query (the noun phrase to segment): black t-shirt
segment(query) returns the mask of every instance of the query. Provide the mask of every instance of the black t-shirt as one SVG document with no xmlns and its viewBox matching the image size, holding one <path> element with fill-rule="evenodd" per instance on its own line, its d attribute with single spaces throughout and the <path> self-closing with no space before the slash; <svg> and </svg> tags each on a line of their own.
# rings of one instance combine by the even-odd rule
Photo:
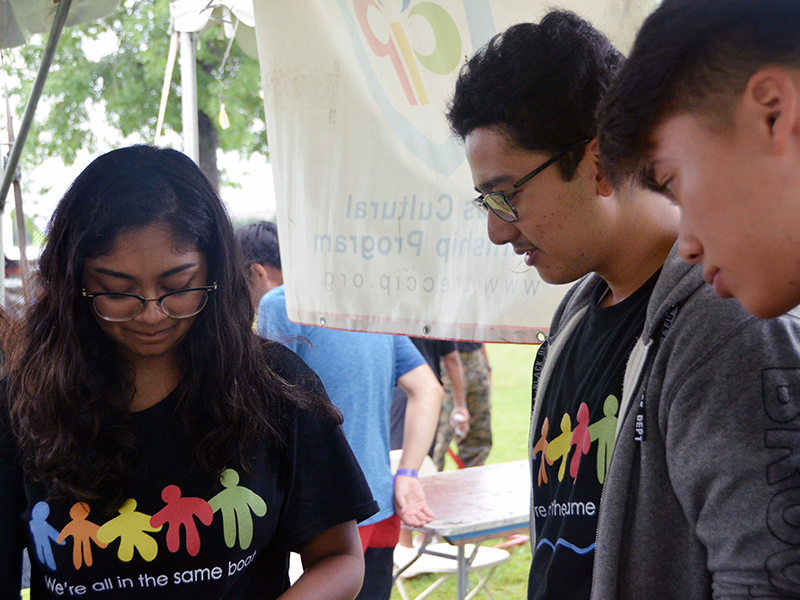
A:
<svg viewBox="0 0 800 600">
<path fill-rule="evenodd" d="M 403 444 L 405 417 L 407 402 L 407 396 L 404 390 L 399 386 L 395 385 L 390 408 L 390 449 L 395 450 L 402 449 Z M 409 337 L 411 341 L 419 351 L 433 371 L 441 384 L 440 358 L 456 350 L 456 343 L 451 341 Z M 429 453 L 433 453 L 433 444 Z"/>
<path fill-rule="evenodd" d="M 632 295 L 617 305 L 605 308 L 598 306 L 607 290 L 607 286 L 598 286 L 587 311 L 566 343 L 557 360 L 542 399 L 542 407 L 533 436 L 533 517 L 536 533 L 536 546 L 530 573 L 528 599 L 588 599 L 590 595 L 597 522 L 602 486 L 613 446 L 624 375 L 628 358 L 643 328 L 648 302 L 658 276 L 657 272 L 651 279 Z"/>
<path fill-rule="evenodd" d="M 460 352 L 472 352 L 481 348 L 483 344 L 479 342 L 469 342 L 457 341 L 455 343 L 456 349 Z"/>
<path fill-rule="evenodd" d="M 442 357 L 456 350 L 456 346 L 455 342 L 444 340 L 439 340 L 424 338 L 417 338 L 411 337 L 411 341 L 417 348 L 431 367 L 441 384 L 441 376 L 440 361 Z"/>
<path fill-rule="evenodd" d="M 105 516 L 90 504 L 46 500 L 46 490 L 26 482 L 22 485 L 27 498 L 22 515 L 22 527 L 32 564 L 31 598 L 81 597 L 96 598 L 232 599 L 277 598 L 288 586 L 288 551 L 337 524 L 353 519 L 361 521 L 377 512 L 377 507 L 340 427 L 313 412 L 286 401 L 283 422 L 287 445 L 283 448 L 265 441 L 258 444 L 249 470 L 232 463 L 218 479 L 197 469 L 187 440 L 173 417 L 178 399 L 173 394 L 147 410 L 133 414 L 133 429 L 145 450 L 139 468 L 129 477 L 124 488 L 128 499 L 115 515 Z M 280 346 L 280 364 L 271 365 L 291 382 L 322 387 L 317 378 L 297 356 Z M 0 515 L 0 561 L 12 555 L 9 515 Z M 9 489 L 4 485 L 0 494 L 22 493 L 21 488 Z M 19 597 L 19 583 L 14 596 L 0 594 L 1 599 Z M 0 465 L 2 475 L 9 471 L 8 461 Z M 0 459 L 10 456 L 0 448 Z"/>
</svg>

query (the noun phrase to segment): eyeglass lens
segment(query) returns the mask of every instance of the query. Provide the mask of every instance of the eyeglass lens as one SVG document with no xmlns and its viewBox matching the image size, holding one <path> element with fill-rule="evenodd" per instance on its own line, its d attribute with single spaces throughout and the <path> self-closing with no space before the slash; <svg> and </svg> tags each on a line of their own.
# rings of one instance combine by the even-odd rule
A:
<svg viewBox="0 0 800 600">
<path fill-rule="evenodd" d="M 484 196 L 484 202 L 486 207 L 491 210 L 502 220 L 508 222 L 512 222 L 517 219 L 517 215 L 509 203 L 504 193 L 498 192 L 494 192 Z"/>
<path fill-rule="evenodd" d="M 123 321 L 132 320 L 144 310 L 145 300 L 134 296 L 118 294 L 97 295 L 93 300 L 94 309 L 100 317 L 112 321 Z M 158 303 L 162 311 L 168 316 L 174 318 L 188 318 L 200 312 L 204 307 L 209 296 L 205 290 L 188 290 L 175 292 L 165 296 Z"/>
<path fill-rule="evenodd" d="M 501 192 L 494 192 L 473 200 L 473 204 L 485 214 L 490 210 L 503 221 L 508 222 L 513 222 L 519 217 L 509 205 Z"/>
</svg>

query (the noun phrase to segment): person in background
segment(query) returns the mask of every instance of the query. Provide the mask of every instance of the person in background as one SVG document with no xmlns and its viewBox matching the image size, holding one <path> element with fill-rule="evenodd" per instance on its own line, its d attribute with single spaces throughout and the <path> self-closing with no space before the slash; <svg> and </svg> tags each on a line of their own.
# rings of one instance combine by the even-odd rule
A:
<svg viewBox="0 0 800 600">
<path fill-rule="evenodd" d="M 442 385 L 442 367 L 454 383 L 452 387 L 455 399 L 453 408 L 448 412 L 449 418 L 454 428 L 457 424 L 465 433 L 469 431 L 470 417 L 466 401 L 463 366 L 455 342 L 445 340 L 411 337 L 410 341 L 414 344 L 434 373 L 438 382 Z M 395 387 L 391 404 L 390 427 L 390 442 L 392 450 L 401 448 L 403 444 L 405 427 L 406 395 L 402 388 Z M 433 456 L 434 447 L 432 444 L 428 455 Z M 441 410 L 438 419 L 442 419 Z"/>
<path fill-rule="evenodd" d="M 484 344 L 458 341 L 455 344 L 462 364 L 466 405 L 468 414 L 466 418 L 457 411 L 458 406 L 454 399 L 452 384 L 447 369 L 442 374 L 442 382 L 445 391 L 433 455 L 434 462 L 440 471 L 444 468 L 445 456 L 454 438 L 458 449 L 459 467 L 481 466 L 486 462 L 492 446 L 491 415 L 491 369 Z"/>
<path fill-rule="evenodd" d="M 677 204 L 680 208 L 679 251 L 682 258 L 693 264 L 703 262 L 704 278 L 722 298 L 736 297 L 751 314 L 769 319 L 800 305 L 800 76 L 800 4 L 795 0 L 665 0 L 645 22 L 637 36 L 632 53 L 601 107 L 600 140 L 606 168 L 614 181 L 634 177 Z"/>
<path fill-rule="evenodd" d="M 434 515 L 427 505 L 424 492 L 417 478 L 419 468 L 432 443 L 441 403 L 442 389 L 422 357 L 406 337 L 329 329 L 293 323 L 287 318 L 285 288 L 274 279 L 258 289 L 271 288 L 261 298 L 253 292 L 253 300 L 258 302 L 258 332 L 265 337 L 282 342 L 297 353 L 320 377 L 331 399 L 344 415 L 344 430 L 379 504 L 379 513 L 359 526 L 365 562 L 365 578 L 358 600 L 388 600 L 391 593 L 394 548 L 398 541 L 401 521 L 412 526 L 420 526 L 430 521 Z M 253 276 L 255 262 L 264 267 L 281 265 L 276 228 L 272 223 L 256 223 L 237 229 L 237 237 L 251 273 L 251 287 L 263 280 Z M 396 383 L 408 394 L 409 401 L 405 413 L 406 425 L 402 456 L 396 477 L 392 477 L 389 452 L 389 415 L 392 390 Z"/>
<path fill-rule="evenodd" d="M 577 283 L 565 294 L 534 364 L 531 446 L 533 560 L 529 581 L 528 598 L 587 599 L 798 597 L 798 536 L 790 516 L 798 510 L 796 471 L 789 460 L 798 434 L 782 428 L 796 416 L 792 390 L 800 389 L 800 325 L 796 315 L 767 321 L 752 318 L 738 303 L 722 300 L 703 282 L 702 268 L 683 263 L 677 255 L 678 211 L 670 202 L 627 179 L 613 187 L 606 176 L 597 139 L 597 106 L 625 60 L 606 38 L 580 17 L 565 11 L 551 11 L 538 23 L 516 24 L 492 39 L 461 69 L 448 115 L 452 129 L 463 140 L 478 197 L 473 201 L 487 213 L 488 236 L 495 244 L 511 244 L 524 263 L 551 284 Z"/>
<path fill-rule="evenodd" d="M 447 373 L 452 373 L 453 379 L 456 383 L 456 394 L 458 399 L 450 414 L 456 424 L 469 431 L 469 416 L 465 396 L 463 370 L 458 352 L 454 342 L 445 340 L 411 337 L 410 340 L 419 351 L 432 370 L 440 386 L 442 382 L 442 365 Z M 404 443 L 406 428 L 405 420 L 408 398 L 406 392 L 399 386 L 395 386 L 392 396 L 390 414 L 390 448 L 394 450 L 402 448 Z M 409 530 L 401 530 L 397 548 L 404 549 L 414 549 L 414 533 Z M 404 563 L 405 555 L 396 555 L 395 562 L 399 559 Z M 429 456 L 433 455 L 435 445 L 432 444 L 428 452 Z M 437 426 L 442 417 L 441 408 L 437 418 Z M 423 540 L 424 536 L 417 539 L 418 544 Z"/>
<path fill-rule="evenodd" d="M 225 209 L 215 190 L 192 160 L 175 150 L 138 146 L 111 151 L 93 161 L 69 187 L 50 220 L 46 245 L 39 261 L 35 300 L 14 328 L 7 360 L 7 379 L 0 384 L 0 599 L 19 599 L 22 550 L 26 546 L 31 560 L 31 598 L 57 598 L 69 594 L 96 598 L 245 599 L 354 598 L 360 589 L 364 566 L 356 525 L 378 509 L 341 428 L 341 415 L 330 403 L 318 378 L 291 351 L 255 336 L 244 268 Z M 289 587 L 288 552 L 300 553 L 306 572 Z"/>
<path fill-rule="evenodd" d="M 267 292 L 283 284 L 283 276 L 280 255 L 277 226 L 274 222 L 260 221 L 236 229 L 235 233 L 237 241 L 244 254 L 247 271 L 251 302 L 257 313 L 260 301 Z"/>
</svg>

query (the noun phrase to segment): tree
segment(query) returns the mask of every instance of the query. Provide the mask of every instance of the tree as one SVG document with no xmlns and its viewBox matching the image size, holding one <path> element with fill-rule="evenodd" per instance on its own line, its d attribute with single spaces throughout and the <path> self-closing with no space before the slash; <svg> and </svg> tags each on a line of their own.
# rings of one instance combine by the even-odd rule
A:
<svg viewBox="0 0 800 600">
<path fill-rule="evenodd" d="M 123 0 L 117 11 L 106 19 L 64 31 L 23 157 L 23 167 L 41 163 L 47 157 L 58 156 L 67 164 L 73 164 L 79 149 L 97 151 L 99 141 L 89 119 L 99 109 L 108 123 L 124 137 L 153 143 L 169 46 L 169 0 Z M 199 36 L 197 51 L 197 81 L 199 114 L 200 166 L 215 186 L 219 187 L 219 173 L 216 160 L 217 150 L 235 151 L 245 158 L 257 152 L 267 154 L 264 110 L 258 62 L 244 54 L 234 42 L 224 67 L 222 63 L 228 42 L 221 34 L 220 27 L 214 27 Z M 5 52 L 7 73 L 20 83 L 9 92 L 24 102 L 28 97 L 44 47 L 43 36 L 35 36 L 28 44 Z M 180 133 L 182 129 L 179 99 L 181 95 L 180 74 L 176 67 L 165 117 L 164 129 Z M 217 118 L 223 100 L 231 126 L 222 130 Z M 21 114 L 24 107 L 20 102 L 17 112 Z"/>
</svg>

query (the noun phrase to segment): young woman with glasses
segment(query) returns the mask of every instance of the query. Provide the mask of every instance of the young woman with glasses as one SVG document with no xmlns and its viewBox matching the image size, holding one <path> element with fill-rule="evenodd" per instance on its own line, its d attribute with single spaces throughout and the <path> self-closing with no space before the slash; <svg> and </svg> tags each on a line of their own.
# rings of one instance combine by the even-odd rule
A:
<svg viewBox="0 0 800 600">
<path fill-rule="evenodd" d="M 355 523 L 373 514 L 377 508 L 340 429 L 341 417 L 329 402 L 317 377 L 292 352 L 252 334 L 252 310 L 244 270 L 230 223 L 217 194 L 192 161 L 176 151 L 137 146 L 111 152 L 95 160 L 74 182 L 56 208 L 48 229 L 48 242 L 40 260 L 36 300 L 16 326 L 7 365 L 9 376 L 0 388 L 0 599 L 19 598 L 22 549 L 27 546 L 31 564 L 31 597 L 164 598 L 354 598 L 360 586 L 364 560 Z M 289 550 L 300 552 L 306 572 L 291 588 L 287 572 Z"/>
</svg>

